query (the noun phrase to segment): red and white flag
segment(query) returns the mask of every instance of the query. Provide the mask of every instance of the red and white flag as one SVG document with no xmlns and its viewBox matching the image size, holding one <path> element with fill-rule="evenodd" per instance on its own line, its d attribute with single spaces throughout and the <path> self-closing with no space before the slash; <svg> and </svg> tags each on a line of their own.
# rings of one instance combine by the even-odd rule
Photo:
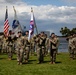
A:
<svg viewBox="0 0 76 75">
<path fill-rule="evenodd" d="M 9 26 L 8 15 L 8 10 L 6 5 L 6 11 L 5 16 L 4 27 L 4 35 L 7 36 L 8 36 L 9 30 Z"/>
</svg>

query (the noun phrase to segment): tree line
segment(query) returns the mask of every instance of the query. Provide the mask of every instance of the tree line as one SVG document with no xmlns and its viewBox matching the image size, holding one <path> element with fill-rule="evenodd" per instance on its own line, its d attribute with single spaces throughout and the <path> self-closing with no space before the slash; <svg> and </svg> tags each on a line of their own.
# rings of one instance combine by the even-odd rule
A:
<svg viewBox="0 0 76 75">
<path fill-rule="evenodd" d="M 62 35 L 63 36 L 68 36 L 73 34 L 76 33 L 76 28 L 68 29 L 70 28 L 64 27 L 62 28 L 61 28 L 60 32 Z"/>
</svg>

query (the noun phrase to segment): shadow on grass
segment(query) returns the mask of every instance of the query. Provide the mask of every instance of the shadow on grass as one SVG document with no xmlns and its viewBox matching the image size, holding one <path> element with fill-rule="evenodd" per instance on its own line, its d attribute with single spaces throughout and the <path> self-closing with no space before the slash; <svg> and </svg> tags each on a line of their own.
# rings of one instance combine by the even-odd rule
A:
<svg viewBox="0 0 76 75">
<path fill-rule="evenodd" d="M 34 61 L 37 61 L 35 60 L 30 60 L 26 63 L 27 62 L 23 62 L 23 64 L 33 64 Z"/>
<path fill-rule="evenodd" d="M 56 65 L 57 64 L 63 63 L 60 61 L 56 61 Z M 42 63 L 50 63 L 50 61 L 45 61 Z"/>
<path fill-rule="evenodd" d="M 49 63 L 51 61 L 45 61 L 42 63 Z"/>
<path fill-rule="evenodd" d="M 4 59 L 6 58 L 0 58 L 0 60 Z"/>
<path fill-rule="evenodd" d="M 29 60 L 29 63 L 32 63 L 36 61 L 37 60 Z"/>
<path fill-rule="evenodd" d="M 61 61 L 57 61 L 56 64 L 58 64 L 63 63 Z"/>
<path fill-rule="evenodd" d="M 12 60 L 17 60 L 17 58 L 12 58 Z"/>
</svg>

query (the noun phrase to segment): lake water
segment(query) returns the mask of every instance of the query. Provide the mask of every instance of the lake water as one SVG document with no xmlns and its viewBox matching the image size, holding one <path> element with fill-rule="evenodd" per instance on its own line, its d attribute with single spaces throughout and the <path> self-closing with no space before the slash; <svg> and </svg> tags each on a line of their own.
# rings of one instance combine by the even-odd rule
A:
<svg viewBox="0 0 76 75">
<path fill-rule="evenodd" d="M 58 50 L 58 52 L 68 52 L 68 42 L 65 37 L 59 37 L 60 44 Z"/>
</svg>

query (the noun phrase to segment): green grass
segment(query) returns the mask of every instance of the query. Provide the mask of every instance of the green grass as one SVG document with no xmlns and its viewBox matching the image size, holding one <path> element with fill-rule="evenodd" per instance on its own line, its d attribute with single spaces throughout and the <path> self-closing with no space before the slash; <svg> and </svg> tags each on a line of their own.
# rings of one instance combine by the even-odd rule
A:
<svg viewBox="0 0 76 75">
<path fill-rule="evenodd" d="M 38 60 L 37 62 L 37 56 L 30 56 L 29 63 L 28 64 L 18 65 L 17 66 L 16 55 L 14 55 L 13 60 L 9 61 L 7 58 L 7 55 L 5 54 L 1 54 L 0 57 L 0 75 L 76 75 L 76 60 L 70 60 L 69 58 L 69 54 L 67 53 L 61 53 L 58 55 L 57 56 L 56 62 L 57 60 L 56 64 L 49 64 L 50 60 L 50 57 L 49 56 L 45 57 L 45 61 L 44 59 L 45 62 L 42 64 L 37 64 Z"/>
</svg>

